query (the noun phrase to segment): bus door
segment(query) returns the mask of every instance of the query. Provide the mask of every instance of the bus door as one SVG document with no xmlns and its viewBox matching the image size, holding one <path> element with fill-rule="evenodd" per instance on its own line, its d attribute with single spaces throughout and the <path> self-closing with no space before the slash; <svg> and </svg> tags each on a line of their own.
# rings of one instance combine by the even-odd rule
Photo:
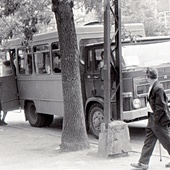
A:
<svg viewBox="0 0 170 170">
<path fill-rule="evenodd" d="M 10 60 L 10 57 L 12 61 L 13 60 L 8 52 L 6 52 L 1 55 L 0 58 L 3 58 L 3 60 L 1 60 L 0 71 L 0 107 L 1 105 L 0 109 L 4 111 L 9 111 L 14 110 L 19 108 L 18 94 L 17 91 L 17 83 L 15 77 L 15 68 L 13 63 L 11 63 L 11 65 L 12 73 L 9 72 L 9 73 L 5 75 L 3 62 L 4 59 Z"/>
<path fill-rule="evenodd" d="M 14 110 L 19 108 L 19 104 L 17 90 L 17 86 L 15 76 L 13 73 L 12 75 L 6 76 L 1 76 L 0 79 L 0 89 L 1 105 L 1 109 L 4 111 L 9 111 Z"/>
<path fill-rule="evenodd" d="M 87 69 L 85 79 L 86 93 L 86 97 L 88 98 L 94 96 L 103 96 L 104 88 L 104 84 L 102 79 L 101 78 L 101 71 L 99 67 L 100 61 L 101 61 L 101 57 L 99 55 L 98 57 L 99 53 L 100 52 L 96 53 L 96 50 L 93 48 L 88 48 L 86 52 L 87 57 L 86 62 L 87 62 L 86 67 Z M 100 51 L 102 51 L 101 49 Z"/>
<path fill-rule="evenodd" d="M 103 97 L 104 95 L 104 83 L 102 75 L 102 70 L 104 66 L 104 52 L 103 50 L 105 49 L 101 48 L 94 48 L 93 51 L 94 56 L 93 58 L 94 64 L 93 75 L 94 89 L 95 87 L 96 96 Z"/>
</svg>

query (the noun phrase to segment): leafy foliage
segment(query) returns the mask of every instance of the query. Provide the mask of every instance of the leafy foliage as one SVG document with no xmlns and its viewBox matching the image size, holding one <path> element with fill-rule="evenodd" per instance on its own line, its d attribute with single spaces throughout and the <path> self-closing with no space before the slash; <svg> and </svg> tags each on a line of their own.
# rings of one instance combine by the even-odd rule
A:
<svg viewBox="0 0 170 170">
<path fill-rule="evenodd" d="M 39 32 L 44 27 L 48 25 L 53 17 L 53 14 L 51 10 L 51 0 L 41 0 L 37 1 L 33 0 L 1 0 L 0 13 L 0 37 L 4 39 L 12 38 L 20 36 L 23 40 L 23 42 L 28 43 L 32 38 L 33 34 Z M 155 35 L 160 32 L 165 34 L 167 30 L 165 28 L 160 22 L 159 24 L 158 13 L 157 8 L 161 1 L 151 0 L 121 0 L 122 24 L 127 23 L 144 23 L 147 36 L 148 35 Z M 93 20 L 98 20 L 99 22 L 103 22 L 103 12 L 104 0 L 74 0 L 75 5 L 77 10 L 78 8 L 85 9 L 87 15 L 83 16 L 87 20 L 94 19 Z M 110 0 L 111 4 L 113 4 L 114 0 Z M 111 15 L 112 23 L 114 20 Z"/>
<path fill-rule="evenodd" d="M 103 19 L 103 6 L 104 0 L 82 0 L 84 1 L 80 0 L 75 0 L 75 4 L 76 8 L 78 8 L 85 9 L 86 13 L 87 15 L 88 13 L 88 16 L 86 15 L 83 17 L 86 18 L 89 16 L 90 19 L 96 18 L 100 23 Z"/>
<path fill-rule="evenodd" d="M 19 35 L 23 38 L 23 43 L 27 43 L 31 40 L 34 33 L 38 32 L 39 28 L 39 27 L 42 23 L 45 24 L 49 24 L 49 23 L 51 19 L 51 10 L 48 5 L 52 4 L 50 0 L 41 0 L 37 1 L 33 0 L 21 0 L 23 1 L 17 0 L 0 0 L 2 1 L 0 9 L 0 27 L 1 37 L 4 39 L 13 38 Z"/>
<path fill-rule="evenodd" d="M 122 0 L 122 23 L 143 23 L 145 27 L 146 35 L 149 36 L 153 36 L 157 34 L 157 32 L 161 32 L 166 31 L 162 24 L 159 21 L 158 16 L 157 5 L 157 1 L 155 0 L 142 0 L 144 1 L 138 0 Z"/>
<path fill-rule="evenodd" d="M 122 26 L 125 23 L 143 23 L 145 27 L 147 37 L 148 36 L 152 36 L 157 35 L 157 33 L 161 32 L 162 34 L 166 34 L 166 30 L 167 31 L 164 26 L 159 21 L 158 11 L 160 3 L 163 1 L 161 0 L 121 0 L 121 10 L 122 14 L 121 18 L 122 22 Z M 104 1 L 100 0 L 95 0 L 97 1 L 92 0 L 88 0 L 84 1 L 80 0 L 76 0 L 77 4 L 82 8 L 85 7 L 87 13 L 93 12 L 93 14 L 95 10 L 97 17 L 98 15 L 98 21 L 103 21 L 103 9 Z M 114 19 L 112 15 L 111 18 L 111 22 L 114 23 Z M 114 0 L 111 0 L 110 3 L 111 5 L 114 4 Z"/>
</svg>

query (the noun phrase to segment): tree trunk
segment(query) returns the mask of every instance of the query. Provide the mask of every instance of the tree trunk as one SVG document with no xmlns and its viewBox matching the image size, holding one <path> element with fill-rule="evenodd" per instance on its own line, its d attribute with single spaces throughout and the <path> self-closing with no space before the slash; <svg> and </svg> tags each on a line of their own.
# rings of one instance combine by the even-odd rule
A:
<svg viewBox="0 0 170 170">
<path fill-rule="evenodd" d="M 70 0 L 52 0 L 53 7 L 53 11 L 55 14 L 58 31 L 60 44 L 61 56 L 61 62 L 62 82 L 63 86 L 64 108 L 64 115 L 62 135 L 61 141 L 61 145 L 60 147 L 61 151 L 72 151 L 81 150 L 89 148 L 89 144 L 85 125 L 85 121 L 83 105 L 81 87 L 80 77 L 79 64 L 79 57 L 78 50 L 76 33 L 75 28 L 72 8 L 74 3 Z"/>
</svg>

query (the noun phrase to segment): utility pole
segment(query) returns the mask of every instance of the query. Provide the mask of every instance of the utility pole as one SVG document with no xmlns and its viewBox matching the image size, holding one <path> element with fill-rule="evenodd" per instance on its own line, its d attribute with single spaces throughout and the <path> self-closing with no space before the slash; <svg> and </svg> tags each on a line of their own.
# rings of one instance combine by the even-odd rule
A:
<svg viewBox="0 0 170 170">
<path fill-rule="evenodd" d="M 111 88 L 110 85 L 110 0 L 105 0 L 104 3 L 104 123 L 105 123 L 107 127 L 107 125 L 110 121 L 110 89 Z"/>
<path fill-rule="evenodd" d="M 104 122 L 106 125 L 110 122 L 111 112 L 111 106 L 110 101 L 111 103 L 110 96 L 110 88 L 111 90 L 110 83 L 110 57 L 110 10 L 110 0 L 105 0 L 104 3 Z M 115 41 L 116 47 L 115 52 L 116 62 L 116 66 L 118 74 L 118 76 L 116 80 L 116 85 L 118 88 L 116 89 L 118 89 L 116 93 L 116 111 L 114 119 L 117 120 L 122 120 L 123 105 L 122 96 L 122 61 L 121 42 L 121 11 L 120 0 L 116 0 L 114 1 L 115 21 Z"/>
<path fill-rule="evenodd" d="M 116 107 L 117 105 L 116 112 L 117 112 L 116 115 L 115 119 L 118 120 L 122 120 L 123 105 L 122 96 L 123 91 L 122 88 L 122 60 L 121 43 L 121 5 L 120 0 L 115 0 L 115 33 L 116 31 L 115 37 L 115 41 L 116 47 L 115 52 L 116 60 L 116 64 L 118 73 L 118 77 L 116 81 L 116 85 L 118 88 L 116 95 Z"/>
<path fill-rule="evenodd" d="M 117 88 L 116 93 L 116 112 L 114 116 L 115 121 L 110 121 L 111 99 L 110 90 L 111 92 L 110 77 L 110 55 L 111 51 L 110 44 L 110 8 L 111 10 L 110 4 L 110 0 L 105 0 L 104 3 L 104 123 L 101 124 L 101 132 L 99 135 L 99 147 L 98 152 L 100 156 L 106 157 L 109 155 L 114 155 L 126 153 L 126 152 L 131 151 L 130 143 L 130 139 L 128 131 L 128 126 L 122 121 L 122 109 L 123 111 L 122 102 L 122 63 L 121 42 L 121 24 L 120 1 L 122 0 L 115 0 L 113 1 L 115 9 L 111 11 L 114 13 L 115 19 L 115 45 L 116 49 L 115 50 L 116 64 L 115 69 L 116 69 L 118 73 L 116 79 L 116 84 Z"/>
<path fill-rule="evenodd" d="M 104 122 L 106 125 L 110 122 L 111 112 L 111 106 L 110 101 L 111 103 L 110 96 L 110 88 L 111 90 L 110 83 L 110 42 L 110 0 L 105 0 L 104 3 Z M 116 112 L 114 116 L 114 119 L 117 120 L 122 120 L 123 105 L 122 96 L 122 61 L 121 42 L 121 9 L 120 0 L 115 0 L 114 2 L 115 22 L 115 41 L 116 47 L 115 51 L 116 63 L 116 67 L 118 74 L 118 76 L 116 80 L 116 85 L 118 88 L 116 89 L 118 89 L 116 93 Z"/>
</svg>

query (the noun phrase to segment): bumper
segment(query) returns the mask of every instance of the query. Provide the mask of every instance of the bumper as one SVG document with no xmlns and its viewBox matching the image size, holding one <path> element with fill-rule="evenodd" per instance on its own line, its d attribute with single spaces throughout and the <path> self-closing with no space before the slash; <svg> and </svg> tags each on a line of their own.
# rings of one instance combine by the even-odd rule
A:
<svg viewBox="0 0 170 170">
<path fill-rule="evenodd" d="M 148 115 L 148 111 L 146 107 L 145 108 L 137 109 L 138 110 L 124 111 L 123 114 L 123 120 L 131 120 L 143 117 L 146 117 Z"/>
</svg>

